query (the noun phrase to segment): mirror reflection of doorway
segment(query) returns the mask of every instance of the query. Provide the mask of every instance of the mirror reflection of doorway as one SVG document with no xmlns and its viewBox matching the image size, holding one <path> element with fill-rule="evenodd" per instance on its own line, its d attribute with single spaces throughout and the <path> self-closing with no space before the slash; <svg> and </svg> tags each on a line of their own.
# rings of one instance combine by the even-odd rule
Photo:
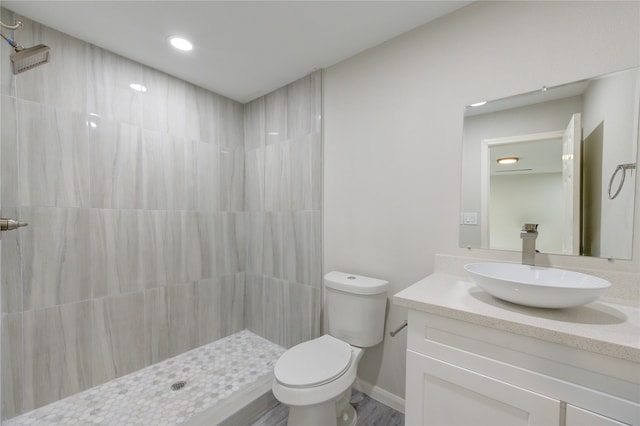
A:
<svg viewBox="0 0 640 426">
<path fill-rule="evenodd" d="M 581 219 L 582 227 L 582 255 L 601 257 L 601 222 L 602 200 L 603 189 L 602 188 L 602 173 L 604 122 L 600 122 L 591 133 L 584 138 L 582 153 L 582 215 Z"/>
<path fill-rule="evenodd" d="M 538 223 L 540 232 L 536 246 L 542 252 L 578 254 L 580 249 L 580 173 L 573 172 L 580 169 L 580 148 L 581 144 L 580 115 L 576 113 L 565 130 L 486 140 L 482 141 L 481 155 L 482 161 L 481 185 L 482 213 L 482 232 L 483 246 L 504 250 L 521 250 L 519 232 L 523 223 Z M 518 158 L 514 164 L 499 164 L 497 160 L 509 157 Z"/>
</svg>

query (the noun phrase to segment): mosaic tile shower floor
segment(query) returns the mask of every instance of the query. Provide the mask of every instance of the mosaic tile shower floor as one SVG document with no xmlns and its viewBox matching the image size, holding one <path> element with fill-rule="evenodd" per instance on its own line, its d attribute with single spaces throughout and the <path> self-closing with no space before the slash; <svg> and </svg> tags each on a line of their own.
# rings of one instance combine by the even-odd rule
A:
<svg viewBox="0 0 640 426">
<path fill-rule="evenodd" d="M 242 390 L 266 375 L 272 373 L 274 364 L 285 349 L 248 331 L 244 330 L 211 343 L 74 395 L 3 422 L 7 426 L 30 425 L 172 425 L 179 424 L 227 399 L 234 393 Z M 181 381 L 187 381 L 183 389 L 172 391 L 172 384 Z"/>
</svg>

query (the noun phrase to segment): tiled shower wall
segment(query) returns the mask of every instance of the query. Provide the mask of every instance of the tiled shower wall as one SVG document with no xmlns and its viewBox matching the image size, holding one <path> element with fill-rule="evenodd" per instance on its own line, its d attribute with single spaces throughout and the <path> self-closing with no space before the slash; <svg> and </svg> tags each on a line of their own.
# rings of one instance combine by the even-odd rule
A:
<svg viewBox="0 0 640 426">
<path fill-rule="evenodd" d="M 245 326 L 268 339 L 288 347 L 320 334 L 321 280 L 321 181 L 322 177 L 321 98 L 321 72 L 317 72 L 245 105 L 245 199 L 247 243 L 245 278 Z"/>
<path fill-rule="evenodd" d="M 319 189 L 298 179 L 290 158 L 300 156 L 300 167 L 313 167 L 314 176 L 319 175 L 319 72 L 277 92 L 279 109 L 265 108 L 270 95 L 255 102 L 262 105 L 261 123 L 269 122 L 276 113 L 287 128 L 278 140 L 248 144 L 245 152 L 244 131 L 267 131 L 252 124 L 253 109 L 20 17 L 25 26 L 14 35 L 25 47 L 44 42 L 52 48 L 51 63 L 14 77 L 10 71 L 9 50 L 4 45 L 0 54 L 2 215 L 30 223 L 28 227 L 2 234 L 2 417 L 8 418 L 246 328 L 286 345 L 319 333 Z M 129 83 L 140 83 L 148 89 L 143 94 L 129 89 Z M 13 22 L 16 17 L 3 8 L 2 22 Z"/>
</svg>

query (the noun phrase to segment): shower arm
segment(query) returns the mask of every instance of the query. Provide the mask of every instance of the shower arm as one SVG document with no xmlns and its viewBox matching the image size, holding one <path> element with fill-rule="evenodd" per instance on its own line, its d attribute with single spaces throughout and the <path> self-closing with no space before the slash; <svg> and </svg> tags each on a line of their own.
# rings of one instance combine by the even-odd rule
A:
<svg viewBox="0 0 640 426">
<path fill-rule="evenodd" d="M 4 34 L 0 33 L 0 37 L 2 37 L 7 43 L 13 47 L 16 52 L 17 52 L 23 49 L 23 47 L 19 45 L 13 40 L 9 38 L 7 38 Z"/>
<path fill-rule="evenodd" d="M 15 41 L 10 38 L 6 37 L 4 34 L 0 33 L 0 36 L 9 44 L 13 47 L 16 52 L 20 51 L 20 50 L 24 49 L 22 46 L 18 45 Z M 16 21 L 14 25 L 9 25 L 4 23 L 0 21 L 0 27 L 5 28 L 12 30 L 16 30 L 22 27 L 22 25 L 23 25 L 21 21 Z"/>
</svg>

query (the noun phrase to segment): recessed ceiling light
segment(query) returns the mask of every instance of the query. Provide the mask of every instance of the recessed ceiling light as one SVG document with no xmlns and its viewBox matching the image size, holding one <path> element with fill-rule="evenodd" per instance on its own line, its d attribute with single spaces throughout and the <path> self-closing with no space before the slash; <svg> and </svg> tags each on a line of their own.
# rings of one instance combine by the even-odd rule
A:
<svg viewBox="0 0 640 426">
<path fill-rule="evenodd" d="M 185 51 L 189 51 L 193 49 L 193 47 L 192 43 L 185 39 L 178 37 L 173 36 L 175 37 L 170 37 L 169 40 L 172 46 L 180 50 Z"/>
<path fill-rule="evenodd" d="M 478 107 L 486 104 L 488 102 L 486 101 L 482 101 L 480 102 L 474 103 L 469 106 L 473 107 Z"/>
<path fill-rule="evenodd" d="M 514 164 L 518 162 L 520 158 L 516 157 L 504 157 L 497 160 L 498 165 L 499 164 Z"/>
<path fill-rule="evenodd" d="M 143 93 L 147 91 L 147 88 L 141 84 L 137 83 L 132 83 L 128 86 L 132 89 L 136 91 L 141 92 Z"/>
</svg>

